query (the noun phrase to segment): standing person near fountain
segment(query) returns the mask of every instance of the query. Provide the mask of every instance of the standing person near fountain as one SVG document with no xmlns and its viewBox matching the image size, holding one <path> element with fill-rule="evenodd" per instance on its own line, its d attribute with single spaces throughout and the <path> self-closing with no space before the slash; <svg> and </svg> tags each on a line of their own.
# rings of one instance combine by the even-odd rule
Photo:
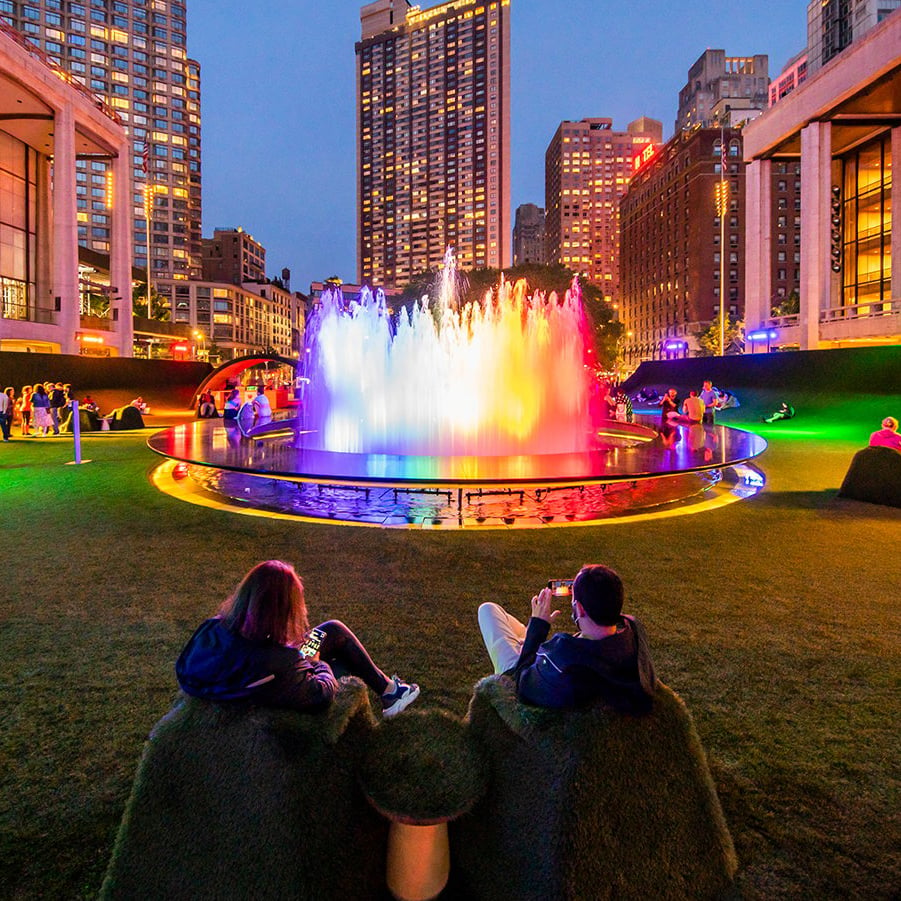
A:
<svg viewBox="0 0 901 901">
<path fill-rule="evenodd" d="M 232 596 L 221 605 L 218 615 L 201 623 L 175 663 L 178 682 L 185 694 L 216 701 L 242 701 L 269 707 L 282 707 L 317 713 L 329 705 L 338 690 L 337 675 L 356 675 L 381 697 L 383 717 L 391 717 L 401 712 L 419 696 L 419 685 L 400 681 L 396 675 L 389 679 L 373 662 L 362 643 L 346 625 L 332 619 L 310 630 L 303 585 L 291 564 L 275 560 L 261 562 L 248 572 Z M 319 641 L 318 650 L 312 646 L 311 635 Z"/>
<path fill-rule="evenodd" d="M 603 565 L 588 565 L 581 569 L 573 582 L 571 600 L 572 618 L 580 632 L 575 635 L 560 632 L 546 641 L 552 621 L 560 612 L 552 609 L 554 596 L 550 588 L 543 588 L 531 601 L 532 616 L 526 626 L 495 603 L 485 603 L 479 608 L 478 617 L 483 639 L 497 673 L 508 673 L 514 680 L 518 697 L 525 703 L 548 708 L 573 708 L 600 701 L 618 710 L 636 714 L 649 712 L 656 679 L 644 628 L 635 617 L 622 615 L 624 588 L 618 573 Z"/>
</svg>

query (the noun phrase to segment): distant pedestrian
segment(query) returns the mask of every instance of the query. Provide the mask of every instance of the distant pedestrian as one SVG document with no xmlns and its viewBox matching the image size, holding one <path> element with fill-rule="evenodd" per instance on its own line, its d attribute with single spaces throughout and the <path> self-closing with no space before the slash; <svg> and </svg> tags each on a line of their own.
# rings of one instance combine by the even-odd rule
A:
<svg viewBox="0 0 901 901">
<path fill-rule="evenodd" d="M 66 404 L 65 392 L 63 383 L 57 382 L 52 388 L 49 393 L 49 411 L 54 435 L 60 435 L 60 412 Z"/>
<path fill-rule="evenodd" d="M 50 399 L 47 390 L 43 384 L 39 383 L 35 385 L 32 400 L 33 421 L 35 434 L 42 437 L 48 433 L 52 425 L 52 421 L 50 411 Z"/>
<path fill-rule="evenodd" d="M 262 424 L 270 421 L 272 417 L 272 411 L 270 403 L 265 394 L 265 390 L 263 385 L 257 386 L 257 394 L 251 403 L 252 408 L 254 415 L 254 421 Z"/>
<path fill-rule="evenodd" d="M 669 388 L 657 404 L 661 407 L 661 424 L 666 426 L 671 417 L 678 414 L 679 410 L 679 406 L 676 388 Z"/>
<path fill-rule="evenodd" d="M 10 388 L 0 394 L 0 433 L 4 442 L 10 441 L 10 429 L 12 421 L 14 409 L 13 403 L 8 392 Z"/>
<path fill-rule="evenodd" d="M 618 387 L 615 392 L 614 396 L 615 406 L 615 416 L 618 421 L 632 423 L 634 418 L 633 407 L 631 399 L 625 391 Z"/>
<path fill-rule="evenodd" d="M 688 397 L 684 400 L 682 407 L 682 411 L 687 422 L 691 424 L 701 424 L 705 411 L 705 405 L 695 390 L 691 390 Z"/>
<path fill-rule="evenodd" d="M 711 380 L 705 380 L 701 391 L 698 396 L 704 404 L 703 424 L 715 425 L 715 414 L 718 397 L 717 391 L 713 386 Z"/>
<path fill-rule="evenodd" d="M 27 385 L 22 387 L 22 392 L 16 404 L 16 408 L 20 414 L 20 431 L 22 436 L 29 436 L 32 413 L 32 405 L 31 401 L 33 389 L 31 385 Z"/>
</svg>

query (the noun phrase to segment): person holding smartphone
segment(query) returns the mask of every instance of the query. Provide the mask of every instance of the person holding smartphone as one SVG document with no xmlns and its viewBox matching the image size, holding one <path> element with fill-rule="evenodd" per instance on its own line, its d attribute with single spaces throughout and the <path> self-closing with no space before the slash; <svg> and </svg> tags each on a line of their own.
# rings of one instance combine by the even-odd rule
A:
<svg viewBox="0 0 901 901">
<path fill-rule="evenodd" d="M 624 712 L 638 714 L 650 711 L 656 680 L 645 629 L 635 617 L 622 614 L 624 587 L 619 575 L 608 567 L 597 564 L 584 566 L 572 582 L 571 595 L 560 592 L 567 580 L 554 580 L 531 599 L 531 618 L 526 626 L 497 604 L 490 602 L 479 606 L 478 617 L 482 636 L 496 672 L 509 674 L 515 682 L 518 697 L 526 703 L 546 708 L 572 708 L 599 702 Z M 572 618 L 578 630 L 575 635 L 559 632 L 548 640 L 551 623 L 561 611 L 553 609 L 555 598 L 570 597 Z"/>
<path fill-rule="evenodd" d="M 274 559 L 257 564 L 246 575 L 232 596 L 221 605 L 217 616 L 204 621 L 194 633 L 176 661 L 176 674 L 180 688 L 188 695 L 218 701 L 236 701 L 315 712 L 326 708 L 338 690 L 337 676 L 356 675 L 380 696 L 383 717 L 391 717 L 401 712 L 419 696 L 420 686 L 390 677 L 375 665 L 362 643 L 345 624 L 332 619 L 311 630 L 308 621 L 303 584 L 291 565 Z"/>
</svg>

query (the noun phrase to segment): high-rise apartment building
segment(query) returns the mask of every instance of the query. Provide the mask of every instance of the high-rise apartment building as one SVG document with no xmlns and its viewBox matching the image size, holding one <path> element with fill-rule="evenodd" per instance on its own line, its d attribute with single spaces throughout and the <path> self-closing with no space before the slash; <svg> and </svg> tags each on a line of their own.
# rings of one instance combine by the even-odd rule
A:
<svg viewBox="0 0 901 901">
<path fill-rule="evenodd" d="M 182 0 L 0 0 L 0 19 L 20 32 L 75 80 L 102 98 L 118 113 L 133 144 L 132 170 L 134 185 L 133 243 L 135 264 L 144 269 L 150 244 L 151 277 L 180 279 L 200 276 L 201 181 L 199 65 L 186 57 L 186 6 Z M 106 204 L 108 168 L 104 160 L 80 160 L 77 178 L 78 237 L 81 245 L 105 254 L 110 252 L 111 220 Z M 152 187 L 149 243 L 145 201 L 147 183 Z"/>
<path fill-rule="evenodd" d="M 742 129 L 701 128 L 677 133 L 633 178 L 628 192 L 622 200 L 622 317 L 628 338 L 623 352 L 630 367 L 644 360 L 665 358 L 677 347 L 677 356 L 698 351 L 697 336 L 718 316 L 721 290 L 726 314 L 735 317 L 744 316 L 746 195 Z M 767 279 L 771 289 L 770 308 L 780 307 L 800 286 L 801 167 L 787 159 L 771 166 L 767 216 L 773 224 Z M 716 191 L 722 181 L 726 184 L 727 201 L 724 222 L 720 222 Z"/>
<path fill-rule="evenodd" d="M 203 279 L 207 281 L 224 282 L 238 285 L 250 282 L 262 282 L 266 280 L 266 249 L 241 227 L 237 228 L 215 228 L 213 238 L 202 239 L 202 259 Z"/>
<path fill-rule="evenodd" d="M 546 261 L 545 232 L 545 210 L 533 204 L 524 204 L 517 207 L 513 232 L 513 265 L 534 264 L 544 265 Z"/>
<path fill-rule="evenodd" d="M 699 129 L 678 132 L 643 169 L 636 173 L 627 195 L 622 199 L 622 317 L 628 338 L 624 350 L 627 363 L 633 366 L 645 359 L 662 359 L 668 355 L 667 345 L 697 349 L 695 334 L 708 326 L 719 310 L 721 289 L 727 314 L 738 315 L 742 309 L 744 231 L 741 135 L 739 130 Z M 729 200 L 726 220 L 721 224 L 715 203 L 716 185 L 721 180 L 724 155 L 726 160 Z M 725 155 L 720 135 L 726 137 Z M 721 272 L 727 284 L 720 285 Z"/>
<path fill-rule="evenodd" d="M 768 70 L 768 58 L 765 54 L 748 57 L 726 57 L 724 50 L 710 50 L 705 51 L 689 69 L 687 84 L 680 90 L 675 132 L 699 126 L 706 127 L 731 124 L 731 119 L 715 119 L 715 113 L 725 111 L 725 105 L 746 110 L 763 110 L 767 108 L 769 83 Z M 746 113 L 742 118 L 751 118 Z"/>
<path fill-rule="evenodd" d="M 412 6 L 405 0 L 376 0 L 361 9 L 362 38 L 356 45 L 357 72 L 358 220 L 358 280 L 388 286 L 403 286 L 415 275 L 439 266 L 449 245 L 454 245 L 460 268 L 507 267 L 510 260 L 510 0 L 453 0 L 425 10 Z"/>
<path fill-rule="evenodd" d="M 634 166 L 634 158 L 649 147 L 662 143 L 662 123 L 645 116 L 629 125 L 625 132 L 614 131 L 612 119 L 597 118 L 561 122 L 546 152 L 546 243 L 547 261 L 561 263 L 599 286 L 607 298 L 619 299 L 619 201 L 627 189 Z"/>
<path fill-rule="evenodd" d="M 827 63 L 852 43 L 865 35 L 868 31 L 901 6 L 901 0 L 810 0 L 807 11 L 809 70 L 811 74 Z"/>
</svg>

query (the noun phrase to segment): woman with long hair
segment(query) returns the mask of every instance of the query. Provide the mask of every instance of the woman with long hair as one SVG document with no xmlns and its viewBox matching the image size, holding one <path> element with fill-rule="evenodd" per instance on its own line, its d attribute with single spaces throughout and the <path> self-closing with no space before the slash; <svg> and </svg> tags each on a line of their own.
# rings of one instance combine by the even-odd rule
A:
<svg viewBox="0 0 901 901">
<path fill-rule="evenodd" d="M 337 675 L 356 675 L 380 696 L 383 716 L 392 717 L 406 708 L 419 695 L 419 686 L 388 677 L 372 661 L 364 646 L 348 627 L 335 619 L 309 629 L 303 584 L 291 565 L 274 559 L 257 564 L 246 575 L 232 596 L 221 605 L 217 616 L 205 621 L 195 632 L 177 660 L 176 673 L 180 687 L 189 695 L 219 701 L 246 701 L 265 706 L 286 707 L 312 712 L 326 708 L 338 690 Z"/>
<path fill-rule="evenodd" d="M 32 413 L 32 404 L 31 400 L 33 388 L 30 384 L 22 387 L 22 392 L 16 404 L 17 409 L 21 417 L 21 436 L 27 436 L 30 434 L 30 425 Z"/>
</svg>

